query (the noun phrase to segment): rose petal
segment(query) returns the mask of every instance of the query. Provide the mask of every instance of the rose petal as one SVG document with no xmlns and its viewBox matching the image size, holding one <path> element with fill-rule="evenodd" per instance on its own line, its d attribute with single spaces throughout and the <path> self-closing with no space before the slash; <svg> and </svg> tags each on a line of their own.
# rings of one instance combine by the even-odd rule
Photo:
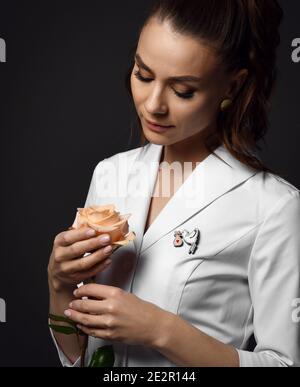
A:
<svg viewBox="0 0 300 387">
<path fill-rule="evenodd" d="M 126 245 L 130 242 L 134 240 L 136 238 L 136 234 L 134 232 L 130 232 L 126 237 L 126 239 L 121 241 L 117 241 L 113 243 L 116 245 L 118 245 L 122 246 Z"/>
<path fill-rule="evenodd" d="M 116 211 L 116 208 L 114 204 L 109 204 L 102 206 L 94 206 L 83 208 L 77 208 L 77 212 L 75 220 L 71 228 L 77 229 L 86 226 L 91 228 L 95 230 L 98 235 L 104 234 L 109 234 L 111 238 L 112 245 L 119 246 L 123 246 L 127 244 L 135 238 L 135 232 L 128 233 L 129 229 L 128 219 L 130 218 L 131 214 L 120 215 L 120 213 Z"/>
<path fill-rule="evenodd" d="M 120 218 L 119 215 L 119 213 L 110 213 L 107 211 L 103 212 L 94 212 L 92 213 L 87 217 L 88 221 L 89 221 L 93 223 L 100 223 L 103 225 L 110 225 L 118 222 Z"/>
</svg>

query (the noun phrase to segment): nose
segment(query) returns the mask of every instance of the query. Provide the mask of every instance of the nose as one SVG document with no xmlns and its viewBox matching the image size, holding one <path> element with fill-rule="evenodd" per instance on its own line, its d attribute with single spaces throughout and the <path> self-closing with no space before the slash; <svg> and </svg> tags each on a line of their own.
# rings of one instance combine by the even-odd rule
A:
<svg viewBox="0 0 300 387">
<path fill-rule="evenodd" d="M 145 104 L 145 108 L 147 111 L 149 115 L 157 115 L 166 114 L 166 113 L 168 109 L 167 105 L 164 99 L 163 90 L 158 88 L 154 88 L 146 100 Z"/>
</svg>

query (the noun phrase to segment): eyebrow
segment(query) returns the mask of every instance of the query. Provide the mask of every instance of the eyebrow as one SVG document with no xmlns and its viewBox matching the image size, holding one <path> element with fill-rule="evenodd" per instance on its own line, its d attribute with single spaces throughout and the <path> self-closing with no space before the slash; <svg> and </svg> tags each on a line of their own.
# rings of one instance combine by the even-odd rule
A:
<svg viewBox="0 0 300 387">
<path fill-rule="evenodd" d="M 192 82 L 196 82 L 198 83 L 203 82 L 203 78 L 201 78 L 194 76 L 189 75 L 185 75 L 185 76 L 172 77 L 168 78 L 168 81 L 171 81 L 179 83 Z M 143 61 L 140 55 L 136 53 L 135 58 L 135 59 L 139 66 L 145 70 L 153 74 L 155 73 L 143 62 Z"/>
</svg>

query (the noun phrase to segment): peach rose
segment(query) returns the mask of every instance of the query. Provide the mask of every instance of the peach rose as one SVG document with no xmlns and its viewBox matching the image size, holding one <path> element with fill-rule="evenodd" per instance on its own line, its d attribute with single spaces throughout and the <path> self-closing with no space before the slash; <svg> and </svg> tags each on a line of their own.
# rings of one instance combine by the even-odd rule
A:
<svg viewBox="0 0 300 387">
<path fill-rule="evenodd" d="M 135 239 L 136 234 L 133 232 L 128 233 L 129 229 L 128 220 L 132 214 L 121 215 L 116 210 L 114 204 L 107 204 L 109 205 L 97 206 L 93 206 L 85 208 L 79 208 L 74 222 L 71 228 L 76 229 L 87 226 L 93 229 L 97 232 L 97 235 L 105 234 L 109 234 L 111 238 L 113 249 L 113 251 L 122 246 L 124 246 Z"/>
</svg>

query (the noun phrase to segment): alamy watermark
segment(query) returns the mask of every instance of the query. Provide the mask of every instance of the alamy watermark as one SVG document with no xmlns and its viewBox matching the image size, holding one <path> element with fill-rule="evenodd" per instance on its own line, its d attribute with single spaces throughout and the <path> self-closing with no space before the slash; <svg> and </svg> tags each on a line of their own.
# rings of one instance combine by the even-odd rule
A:
<svg viewBox="0 0 300 387">
<path fill-rule="evenodd" d="M 5 61 L 6 63 L 6 43 L 4 39 L 0 38 L 0 62 L 4 63 Z"/>
<path fill-rule="evenodd" d="M 300 38 L 295 38 L 292 42 L 292 48 L 294 48 L 294 50 L 292 52 L 292 61 L 295 63 L 300 63 Z"/>
<path fill-rule="evenodd" d="M 0 298 L 0 323 L 5 323 L 6 321 L 6 304 L 5 300 L 4 300 Z"/>
<path fill-rule="evenodd" d="M 197 179 L 188 179 L 192 174 L 194 167 L 193 163 L 189 162 L 182 164 L 178 162 L 174 162 L 170 164 L 166 162 L 160 163 L 156 161 L 148 162 L 140 161 L 136 161 L 132 167 L 129 164 L 127 158 L 122 155 L 118 155 L 119 159 L 118 163 L 108 160 L 104 160 L 94 174 L 94 181 L 97 191 L 101 197 L 113 196 L 124 198 L 128 195 L 137 198 L 144 197 L 169 197 L 176 192 L 177 195 L 183 197 L 187 208 L 193 208 L 199 204 L 199 198 L 204 197 L 205 181 L 207 177 L 207 170 L 199 168 Z M 154 178 L 158 178 L 153 193 Z M 186 181 L 189 184 L 182 184 Z"/>
<path fill-rule="evenodd" d="M 300 298 L 297 298 L 292 301 L 292 307 L 294 308 L 292 314 L 292 321 L 295 323 L 299 323 L 300 321 Z"/>
</svg>

